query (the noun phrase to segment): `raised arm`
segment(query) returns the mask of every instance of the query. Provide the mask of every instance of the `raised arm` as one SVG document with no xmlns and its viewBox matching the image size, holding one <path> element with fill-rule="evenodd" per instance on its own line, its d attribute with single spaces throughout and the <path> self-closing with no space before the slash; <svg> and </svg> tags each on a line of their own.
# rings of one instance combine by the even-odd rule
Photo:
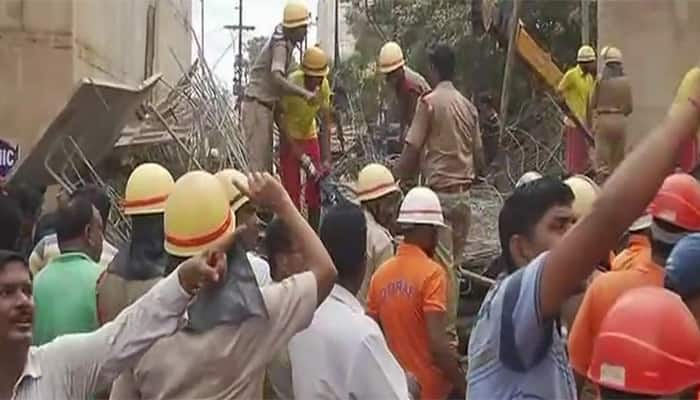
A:
<svg viewBox="0 0 700 400">
<path fill-rule="evenodd" d="M 698 101 L 700 93 L 697 87 L 692 93 L 693 99 L 689 98 L 675 105 L 659 127 L 654 130 L 640 146 L 626 158 L 605 184 L 591 212 L 568 231 L 562 239 L 550 252 L 545 262 L 541 280 L 541 293 L 540 302 L 543 319 L 557 315 L 562 304 L 577 291 L 580 283 L 588 277 L 594 269 L 598 261 L 608 256 L 609 252 L 618 242 L 619 238 L 650 203 L 664 179 L 671 171 L 675 161 L 677 151 L 684 139 L 694 134 L 700 124 L 700 109 Z"/>
<path fill-rule="evenodd" d="M 119 314 L 117 318 L 91 333 L 62 336 L 37 350 L 49 358 L 55 358 L 66 371 L 66 376 L 71 376 L 75 379 L 70 386 L 71 398 L 85 398 L 94 392 L 96 388 L 112 383 L 120 373 L 136 364 L 140 358 L 158 339 L 171 335 L 178 329 L 185 310 L 193 295 L 206 283 L 216 282 L 225 267 L 225 257 L 203 255 L 186 260 L 171 274 L 157 284 L 142 297 Z M 210 258 L 214 266 L 209 266 L 206 260 Z"/>
</svg>

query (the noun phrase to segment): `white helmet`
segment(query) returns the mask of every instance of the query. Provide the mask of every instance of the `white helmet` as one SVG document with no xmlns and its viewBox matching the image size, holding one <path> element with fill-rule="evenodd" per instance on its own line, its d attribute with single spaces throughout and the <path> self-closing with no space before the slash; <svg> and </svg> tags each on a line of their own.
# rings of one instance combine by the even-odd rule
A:
<svg viewBox="0 0 700 400">
<path fill-rule="evenodd" d="M 542 178 L 542 176 L 539 172 L 533 171 L 529 171 L 525 173 L 518 179 L 518 180 L 515 186 L 516 188 L 527 183 L 534 181 L 538 179 Z"/>
<path fill-rule="evenodd" d="M 397 222 L 403 224 L 432 225 L 434 226 L 445 227 L 442 210 L 438 197 L 433 191 L 426 187 L 415 187 L 408 192 L 401 205 Z"/>
</svg>

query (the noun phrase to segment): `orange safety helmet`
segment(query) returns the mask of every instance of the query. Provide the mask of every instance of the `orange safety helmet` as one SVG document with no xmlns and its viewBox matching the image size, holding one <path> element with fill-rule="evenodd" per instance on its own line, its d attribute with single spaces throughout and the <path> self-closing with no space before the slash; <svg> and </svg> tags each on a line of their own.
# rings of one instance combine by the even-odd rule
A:
<svg viewBox="0 0 700 400">
<path fill-rule="evenodd" d="M 666 178 L 656 196 L 649 207 L 648 211 L 655 218 L 692 232 L 700 231 L 700 184 L 691 175 L 683 173 L 675 173 Z"/>
<path fill-rule="evenodd" d="M 700 330 L 695 319 L 679 296 L 663 288 L 649 286 L 631 290 L 622 296 L 610 310 L 604 319 L 595 342 L 588 374 L 589 379 L 600 386 L 629 393 L 663 396 L 676 394 L 700 383 Z"/>
</svg>

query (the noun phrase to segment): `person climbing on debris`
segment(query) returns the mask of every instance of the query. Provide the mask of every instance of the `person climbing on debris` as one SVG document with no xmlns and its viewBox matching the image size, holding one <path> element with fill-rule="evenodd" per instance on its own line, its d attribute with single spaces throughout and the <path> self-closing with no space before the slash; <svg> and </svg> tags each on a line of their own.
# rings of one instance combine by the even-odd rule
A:
<svg viewBox="0 0 700 400">
<path fill-rule="evenodd" d="M 433 260 L 438 243 L 439 230 L 445 228 L 443 213 L 437 194 L 425 187 L 417 187 L 409 191 L 401 205 L 397 221 L 401 226 L 405 238 L 398 248 L 397 253 L 376 271 L 371 281 L 367 302 L 367 313 L 377 321 L 383 331 L 390 349 L 403 368 L 415 376 L 421 388 L 421 399 L 447 399 L 453 390 L 461 399 L 465 393 L 465 382 L 453 338 L 448 329 L 448 297 L 449 283 L 444 268 Z"/>
<path fill-rule="evenodd" d="M 431 79 L 436 85 L 433 91 L 422 96 L 416 109 L 415 116 L 406 137 L 404 149 L 399 159 L 396 174 L 401 180 L 414 176 L 419 165 L 424 185 L 430 187 L 439 197 L 448 229 L 441 230 L 437 256 L 448 272 L 449 287 L 448 292 L 448 325 L 453 331 L 457 312 L 458 287 L 457 270 L 464 261 L 464 254 L 471 221 L 470 196 L 469 191 L 475 179 L 485 171 L 485 166 L 477 111 L 474 105 L 455 88 L 452 82 L 455 72 L 455 55 L 452 49 L 444 45 L 438 45 L 428 51 Z"/>
<path fill-rule="evenodd" d="M 391 232 L 394 225 L 401 196 L 401 192 L 390 170 L 380 164 L 372 163 L 364 167 L 359 173 L 356 187 L 357 191 L 357 200 L 361 203 L 367 223 L 366 269 L 362 283 L 358 292 L 357 297 L 361 303 L 365 304 L 370 281 L 373 275 L 380 266 L 394 255 L 394 244 Z"/>
<path fill-rule="evenodd" d="M 507 199 L 499 216 L 499 235 L 503 252 L 502 259 L 509 273 L 490 290 L 482 304 L 469 344 L 468 399 L 518 398 L 577 399 L 574 377 L 568 364 L 564 341 L 555 323 L 563 303 L 576 292 L 602 259 L 616 246 L 621 236 L 652 200 L 674 162 L 676 154 L 682 143 L 700 127 L 700 90 L 693 92 L 690 97 L 674 106 L 668 116 L 620 166 L 606 182 L 591 212 L 572 226 L 573 216 L 571 208 L 573 193 L 563 182 L 550 178 L 541 178 L 515 189 L 512 196 Z M 596 282 L 611 272 L 600 276 Z"/>
<path fill-rule="evenodd" d="M 378 68 L 380 73 L 384 74 L 386 81 L 394 91 L 399 106 L 400 118 L 400 143 L 403 144 L 408 127 L 411 125 L 419 98 L 430 91 L 431 87 L 424 77 L 410 68 L 406 65 L 403 52 L 399 44 L 395 42 L 387 42 L 380 50 L 378 61 Z"/>
<path fill-rule="evenodd" d="M 122 205 L 124 214 L 131 218 L 132 227 L 130 239 L 124 247 L 120 248 L 116 256 L 101 276 L 97 284 L 98 315 L 101 325 L 111 321 L 125 308 L 143 295 L 162 278 L 167 260 L 167 254 L 164 249 L 163 213 L 166 201 L 174 185 L 173 177 L 167 169 L 157 163 L 145 163 L 136 167 L 130 175 L 126 185 L 124 199 Z"/>
<path fill-rule="evenodd" d="M 246 145 L 248 150 L 249 168 L 253 171 L 263 171 L 272 172 L 273 160 L 273 130 L 275 105 L 283 95 L 296 95 L 311 103 L 317 96 L 317 92 L 305 89 L 303 85 L 293 83 L 287 76 L 294 48 L 305 39 L 310 21 L 310 14 L 308 8 L 303 3 L 296 1 L 291 1 L 284 7 L 283 20 L 276 28 L 251 67 L 249 81 L 246 87 L 242 105 L 242 124 L 246 137 Z"/>
<path fill-rule="evenodd" d="M 593 88 L 587 113 L 589 124 L 593 129 L 595 140 L 595 160 L 596 178 L 599 182 L 603 182 L 621 162 L 624 158 L 627 138 L 627 117 L 633 112 L 633 102 L 630 82 L 623 69 L 623 60 L 621 51 L 614 47 L 604 47 L 600 54 L 603 64 L 603 69 Z"/>
<path fill-rule="evenodd" d="M 620 298 L 610 310 L 602 322 L 600 331 L 595 340 L 591 365 L 587 373 L 590 380 L 597 385 L 600 400 L 691 399 L 697 399 L 697 388 L 700 383 L 700 332 L 696 321 L 677 295 L 661 288 L 646 287 L 632 290 Z"/>
<path fill-rule="evenodd" d="M 674 174 L 666 178 L 649 208 L 653 220 L 651 224 L 651 258 L 641 259 L 627 270 L 603 274 L 595 279 L 587 289 L 569 335 L 568 344 L 571 366 L 577 375 L 579 388 L 583 388 L 583 380 L 589 368 L 594 341 L 605 315 L 618 298 L 631 289 L 644 286 L 662 287 L 664 280 L 664 266 L 673 246 L 683 237 L 691 233 L 700 231 L 700 184 L 688 174 Z"/>
<path fill-rule="evenodd" d="M 577 65 L 566 72 L 557 86 L 557 92 L 562 98 L 569 110 L 573 113 L 572 117 L 576 118 L 585 126 L 588 120 L 587 115 L 588 104 L 593 87 L 596 70 L 596 56 L 595 51 L 591 46 L 585 45 L 578 50 L 577 57 Z M 564 127 L 565 146 L 566 156 L 566 169 L 569 174 L 582 174 L 587 173 L 590 165 L 589 158 L 589 146 L 586 132 L 579 127 L 572 121 L 570 117 L 566 117 Z"/>
<path fill-rule="evenodd" d="M 330 140 L 330 97 L 331 93 L 327 75 L 329 71 L 327 55 L 318 47 L 311 47 L 304 52 L 301 68 L 291 73 L 289 77 L 289 81 L 319 94 L 315 102 L 309 102 L 300 96 L 290 95 L 283 97 L 280 108 L 277 113 L 277 118 L 280 129 L 280 170 L 282 182 L 295 205 L 301 209 L 301 179 L 300 172 L 303 168 L 307 175 L 305 185 L 305 198 L 309 222 L 314 229 L 318 229 L 321 202 L 319 182 L 323 175 L 329 172 L 331 167 Z M 319 114 L 323 120 L 320 138 L 316 118 Z"/>
</svg>

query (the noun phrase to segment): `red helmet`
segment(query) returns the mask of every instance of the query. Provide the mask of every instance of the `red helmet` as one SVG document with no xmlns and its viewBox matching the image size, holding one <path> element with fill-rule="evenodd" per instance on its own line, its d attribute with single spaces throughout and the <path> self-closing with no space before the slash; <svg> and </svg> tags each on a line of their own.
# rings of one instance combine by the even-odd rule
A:
<svg viewBox="0 0 700 400">
<path fill-rule="evenodd" d="M 700 184 L 690 175 L 683 173 L 675 173 L 666 178 L 656 196 L 649 207 L 648 211 L 655 218 L 664 221 L 688 231 L 700 231 Z"/>
<path fill-rule="evenodd" d="M 671 292 L 662 288 L 650 286 L 631 290 L 622 296 L 610 310 L 604 319 L 594 345 L 592 359 L 588 373 L 589 379 L 601 386 L 629 393 L 655 395 L 670 395 L 678 393 L 700 382 L 700 330 L 695 319 L 678 296 Z"/>
</svg>

